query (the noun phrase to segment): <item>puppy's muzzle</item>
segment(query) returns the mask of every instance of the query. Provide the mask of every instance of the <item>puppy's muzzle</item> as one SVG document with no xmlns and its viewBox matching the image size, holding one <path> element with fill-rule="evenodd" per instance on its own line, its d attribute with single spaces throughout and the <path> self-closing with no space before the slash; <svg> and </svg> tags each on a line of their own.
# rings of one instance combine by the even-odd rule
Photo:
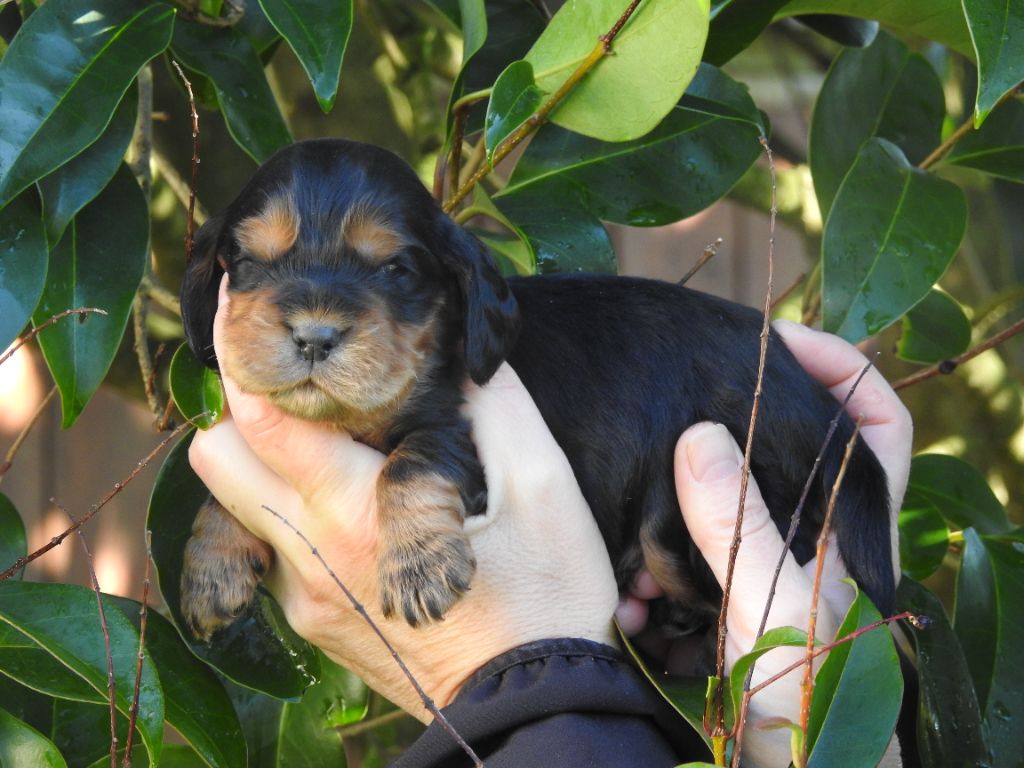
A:
<svg viewBox="0 0 1024 768">
<path fill-rule="evenodd" d="M 307 362 L 322 362 L 328 359 L 332 352 L 342 344 L 349 329 L 328 323 L 310 322 L 300 322 L 292 326 L 292 337 L 300 357 Z"/>
</svg>

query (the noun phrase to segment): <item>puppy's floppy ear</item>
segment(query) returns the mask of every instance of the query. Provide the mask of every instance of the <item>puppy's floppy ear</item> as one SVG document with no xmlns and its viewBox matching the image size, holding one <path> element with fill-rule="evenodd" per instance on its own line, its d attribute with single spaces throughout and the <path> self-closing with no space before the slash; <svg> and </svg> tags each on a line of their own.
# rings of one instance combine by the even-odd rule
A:
<svg viewBox="0 0 1024 768">
<path fill-rule="evenodd" d="M 519 314 L 516 301 L 507 283 L 501 275 L 483 243 L 446 216 L 441 216 L 442 241 L 438 249 L 438 255 L 457 280 L 463 302 L 465 358 L 468 372 L 474 382 L 481 385 L 487 382 L 512 350 L 519 332 Z"/>
<path fill-rule="evenodd" d="M 203 364 L 216 370 L 218 366 L 213 346 L 213 321 L 217 310 L 219 286 L 224 270 L 216 257 L 224 218 L 219 216 L 210 219 L 199 229 L 193 243 L 192 258 L 186 267 L 181 290 L 181 310 L 186 338 L 194 353 Z"/>
</svg>

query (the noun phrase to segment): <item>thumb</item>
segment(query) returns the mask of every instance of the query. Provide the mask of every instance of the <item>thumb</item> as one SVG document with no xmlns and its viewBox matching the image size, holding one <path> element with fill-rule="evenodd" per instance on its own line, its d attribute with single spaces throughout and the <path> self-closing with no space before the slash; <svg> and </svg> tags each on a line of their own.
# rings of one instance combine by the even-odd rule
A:
<svg viewBox="0 0 1024 768">
<path fill-rule="evenodd" d="M 702 423 L 689 428 L 678 441 L 675 456 L 676 487 L 686 526 L 719 583 L 724 588 L 740 496 L 743 456 L 728 430 L 720 424 Z M 745 498 L 740 547 L 735 565 L 728 616 L 731 644 L 737 650 L 749 648 L 755 638 L 767 600 L 772 576 L 785 546 L 755 481 L 751 475 Z M 811 585 L 791 553 L 786 553 L 768 626 L 801 625 L 806 623 Z"/>
</svg>

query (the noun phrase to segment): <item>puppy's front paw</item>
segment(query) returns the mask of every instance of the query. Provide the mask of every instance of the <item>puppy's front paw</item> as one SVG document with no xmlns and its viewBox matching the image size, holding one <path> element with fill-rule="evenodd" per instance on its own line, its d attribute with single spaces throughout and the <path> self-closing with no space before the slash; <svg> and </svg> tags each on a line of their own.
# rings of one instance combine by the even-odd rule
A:
<svg viewBox="0 0 1024 768">
<path fill-rule="evenodd" d="M 201 508 L 193 524 L 193 532 L 186 545 L 181 580 L 181 609 L 189 628 L 198 639 L 208 641 L 215 631 L 230 624 L 253 598 L 259 581 L 270 565 L 272 551 L 266 543 L 254 536 L 211 497 Z"/>
<path fill-rule="evenodd" d="M 383 482 L 378 490 L 381 531 L 378 572 L 383 614 L 390 618 L 399 611 L 411 626 L 443 618 L 448 610 L 469 587 L 476 564 L 470 545 L 462 530 L 463 506 L 459 492 L 451 482 L 437 476 L 421 476 L 401 481 Z"/>
</svg>

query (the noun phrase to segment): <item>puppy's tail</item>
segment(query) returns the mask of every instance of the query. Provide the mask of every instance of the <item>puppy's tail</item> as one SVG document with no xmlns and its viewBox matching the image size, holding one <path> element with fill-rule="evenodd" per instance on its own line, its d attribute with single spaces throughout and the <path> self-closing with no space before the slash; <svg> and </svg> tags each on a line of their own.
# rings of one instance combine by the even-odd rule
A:
<svg viewBox="0 0 1024 768">
<path fill-rule="evenodd" d="M 859 438 L 852 453 L 836 501 L 832 522 L 839 551 L 850 574 L 884 617 L 894 614 L 896 601 L 896 579 L 893 560 L 894 554 L 890 513 L 890 502 L 885 471 L 870 448 Z M 833 437 L 822 463 L 822 479 L 825 500 L 829 499 L 840 470 L 848 441 L 853 431 L 852 424 L 842 424 Z"/>
</svg>

